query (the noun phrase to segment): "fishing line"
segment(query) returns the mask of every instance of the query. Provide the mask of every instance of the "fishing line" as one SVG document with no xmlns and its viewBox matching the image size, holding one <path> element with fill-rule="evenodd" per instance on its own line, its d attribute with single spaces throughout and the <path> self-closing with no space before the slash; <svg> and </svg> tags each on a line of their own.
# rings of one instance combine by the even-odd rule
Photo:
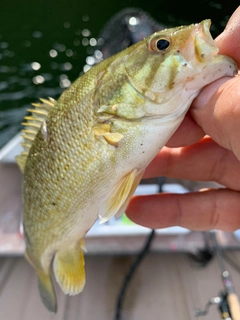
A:
<svg viewBox="0 0 240 320">
<path fill-rule="evenodd" d="M 139 266 L 143 259 L 145 257 L 149 250 L 151 244 L 155 235 L 155 230 L 152 230 L 147 238 L 145 243 L 142 249 L 138 254 L 129 269 L 129 270 L 125 276 L 123 283 L 121 287 L 118 295 L 117 300 L 115 311 L 115 315 L 114 319 L 117 320 L 121 320 L 122 308 L 127 289 L 134 274 L 136 270 Z"/>
</svg>

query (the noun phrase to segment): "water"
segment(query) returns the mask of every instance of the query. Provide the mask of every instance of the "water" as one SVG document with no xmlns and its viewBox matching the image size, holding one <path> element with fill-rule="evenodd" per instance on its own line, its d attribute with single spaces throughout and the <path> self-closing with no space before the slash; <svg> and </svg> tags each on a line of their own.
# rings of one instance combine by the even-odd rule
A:
<svg viewBox="0 0 240 320">
<path fill-rule="evenodd" d="M 139 7 L 151 14 L 155 20 L 168 26 L 197 22 L 210 17 L 213 21 L 212 32 L 214 37 L 222 31 L 229 17 L 238 5 L 238 1 L 223 1 L 219 2 L 203 0 L 195 2 L 191 1 L 168 0 L 164 1 L 148 0 L 149 1 L 124 0 L 111 2 L 107 0 L 97 1 L 89 0 L 85 1 L 73 0 L 46 0 L 24 0 L 20 2 L 15 0 L 2 0 L 0 14 L 0 142 L 0 147 L 4 145 L 10 138 L 20 131 L 23 118 L 30 106 L 31 102 L 35 102 L 41 97 L 45 98 L 50 97 L 57 99 L 63 90 L 82 73 L 86 61 L 86 57 L 92 54 L 97 43 L 98 37 L 100 31 L 113 14 L 126 7 Z"/>
</svg>

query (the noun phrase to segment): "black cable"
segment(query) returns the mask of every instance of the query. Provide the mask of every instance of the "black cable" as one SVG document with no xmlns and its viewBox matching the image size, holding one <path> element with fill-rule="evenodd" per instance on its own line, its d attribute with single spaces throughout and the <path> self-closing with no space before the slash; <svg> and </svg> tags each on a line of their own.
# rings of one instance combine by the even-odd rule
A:
<svg viewBox="0 0 240 320">
<path fill-rule="evenodd" d="M 152 230 L 147 239 L 142 249 L 136 257 L 134 261 L 130 267 L 129 270 L 125 276 L 123 283 L 118 295 L 117 299 L 115 316 L 114 319 L 117 320 L 121 320 L 121 316 L 122 308 L 126 292 L 127 289 L 129 285 L 133 275 L 139 265 L 148 252 L 153 239 L 155 234 L 155 230 Z"/>
<path fill-rule="evenodd" d="M 186 255 L 191 264 L 190 266 L 193 268 L 202 268 L 207 266 L 213 258 L 214 255 L 213 250 L 209 243 L 210 239 L 209 236 L 209 232 L 201 232 L 204 241 L 204 245 L 203 249 L 199 249 L 194 253 L 189 252 Z"/>
</svg>

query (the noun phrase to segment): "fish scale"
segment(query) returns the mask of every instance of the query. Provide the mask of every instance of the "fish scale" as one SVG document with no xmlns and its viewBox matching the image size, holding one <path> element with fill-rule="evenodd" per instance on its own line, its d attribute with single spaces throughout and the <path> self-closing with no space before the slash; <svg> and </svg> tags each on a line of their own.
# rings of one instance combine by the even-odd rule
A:
<svg viewBox="0 0 240 320">
<path fill-rule="evenodd" d="M 209 31 L 211 21 L 205 20 L 198 24 L 159 31 L 121 52 L 99 63 L 78 79 L 61 95 L 58 101 L 41 99 L 41 103 L 34 104 L 35 109 L 31 109 L 32 115 L 25 118 L 23 134 L 24 140 L 24 152 L 16 159 L 23 173 L 23 224 L 26 243 L 26 257 L 37 273 L 41 298 L 47 308 L 53 312 L 57 312 L 57 302 L 51 276 L 51 262 L 56 280 L 65 294 L 74 295 L 82 291 L 85 283 L 84 257 L 82 252 L 85 248 L 83 237 L 99 217 L 102 224 L 114 216 L 118 217 L 124 212 L 147 166 L 165 144 L 181 123 L 192 101 L 204 86 L 213 81 L 226 75 L 233 76 L 237 70 L 235 62 L 226 56 L 216 54 L 218 50 L 213 41 Z M 164 40 L 164 50 L 157 42 Z"/>
</svg>

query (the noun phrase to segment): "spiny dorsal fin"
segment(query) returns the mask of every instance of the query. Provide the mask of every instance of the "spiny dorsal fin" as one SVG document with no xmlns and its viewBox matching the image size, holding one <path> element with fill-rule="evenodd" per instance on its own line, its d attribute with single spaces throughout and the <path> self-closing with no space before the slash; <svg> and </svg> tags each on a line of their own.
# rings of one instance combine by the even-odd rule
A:
<svg viewBox="0 0 240 320">
<path fill-rule="evenodd" d="M 33 114 L 30 116 L 26 116 L 25 119 L 26 121 L 22 123 L 25 127 L 22 131 L 22 136 L 24 140 L 22 144 L 24 150 L 20 155 L 16 157 L 16 160 L 22 172 L 24 171 L 25 164 L 29 153 L 29 151 L 36 136 L 39 130 L 46 119 L 48 115 L 49 112 L 56 102 L 53 98 L 49 98 L 49 100 L 45 99 L 40 99 L 41 103 L 32 103 L 32 104 L 35 108 L 31 109 L 27 109 Z"/>
</svg>

